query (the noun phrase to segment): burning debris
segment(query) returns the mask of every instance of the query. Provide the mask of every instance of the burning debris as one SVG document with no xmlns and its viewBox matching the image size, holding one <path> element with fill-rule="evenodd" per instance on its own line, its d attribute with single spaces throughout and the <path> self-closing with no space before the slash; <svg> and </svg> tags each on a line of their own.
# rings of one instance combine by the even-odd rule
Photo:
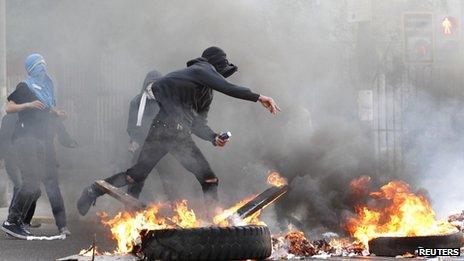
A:
<svg viewBox="0 0 464 261">
<path fill-rule="evenodd" d="M 354 238 L 340 238 L 337 234 L 329 232 L 323 239 L 310 239 L 301 231 L 297 230 L 290 226 L 284 234 L 272 236 L 272 258 L 279 259 L 287 259 L 301 257 L 313 257 L 326 258 L 332 256 L 340 256 L 345 257 L 369 255 L 369 247 L 372 242 L 381 242 L 386 237 L 392 237 L 398 239 L 414 240 L 414 237 L 449 235 L 458 232 L 455 226 L 459 223 L 461 228 L 464 221 L 464 212 L 458 215 L 450 216 L 449 221 L 455 225 L 435 219 L 435 214 L 428 200 L 421 194 L 412 192 L 407 183 L 400 181 L 392 181 L 373 192 L 369 191 L 370 177 L 364 176 L 350 182 L 351 193 L 357 198 L 357 202 L 365 202 L 358 205 L 355 209 L 357 216 L 349 218 L 345 225 L 346 231 L 351 234 Z M 117 249 L 115 253 L 120 254 L 141 252 L 144 245 L 143 239 L 150 241 L 150 237 L 158 237 L 157 231 L 182 231 L 182 229 L 221 228 L 238 226 L 265 225 L 259 218 L 261 210 L 285 194 L 288 190 L 287 181 L 276 172 L 268 172 L 268 182 L 274 186 L 258 195 L 248 197 L 229 208 L 221 211 L 210 221 L 199 219 L 194 210 L 189 207 L 187 200 L 181 200 L 172 204 L 166 204 L 160 203 L 136 210 L 121 212 L 110 219 L 106 213 L 99 213 L 102 223 L 110 227 L 113 237 L 117 242 Z M 112 193 L 130 206 L 143 206 L 143 204 L 118 193 Z M 399 255 L 406 254 L 406 250 Z"/>
<path fill-rule="evenodd" d="M 178 228 L 176 227 L 187 228 L 198 227 L 203 222 L 196 218 L 195 213 L 188 207 L 188 203 L 186 200 L 182 200 L 171 205 L 165 204 L 153 204 L 142 210 L 133 212 L 129 211 L 120 212 L 112 218 L 109 218 L 105 212 L 99 213 L 102 223 L 110 227 L 113 238 L 117 241 L 117 248 L 116 253 L 130 253 L 136 245 L 140 243 L 140 235 L 143 230 L 156 230 L 170 228 Z M 160 214 L 161 211 L 173 213 L 169 218 Z"/>
<path fill-rule="evenodd" d="M 450 223 L 457 228 L 462 232 L 464 232 L 464 211 L 460 212 L 462 213 L 452 215 L 448 217 L 448 222 Z"/>
<path fill-rule="evenodd" d="M 299 231 L 290 231 L 290 232 L 286 234 L 284 238 L 288 243 L 288 252 L 296 256 L 312 256 L 316 254 L 316 250 L 315 246 L 308 241 L 305 236 L 303 232 Z"/>
<path fill-rule="evenodd" d="M 266 225 L 259 218 L 262 209 L 271 204 L 287 192 L 286 180 L 276 172 L 269 172 L 268 182 L 273 186 L 257 196 L 251 196 L 244 199 L 227 209 L 219 211 L 217 215 L 213 217 L 212 221 L 202 220 L 198 218 L 194 210 L 189 207 L 187 200 L 181 200 L 172 204 L 159 203 L 147 206 L 119 189 L 109 185 L 103 181 L 98 181 L 97 184 L 108 192 L 108 194 L 125 204 L 132 211 L 123 211 L 110 218 L 107 213 L 103 212 L 98 214 L 103 224 L 110 227 L 112 235 L 117 243 L 117 250 L 113 253 L 120 254 L 134 252 L 141 243 L 141 236 L 148 231 L 168 229 L 181 229 L 196 228 L 214 226 L 221 227 L 255 225 Z"/>
<path fill-rule="evenodd" d="M 424 236 L 450 234 L 457 232 L 457 228 L 445 221 L 436 220 L 436 216 L 428 200 L 425 196 L 418 193 L 413 193 L 408 184 L 402 181 L 392 181 L 381 187 L 379 191 L 371 192 L 367 195 L 368 200 L 366 204 L 357 206 L 356 209 L 357 217 L 349 218 L 346 225 L 347 231 L 366 246 L 369 240 L 380 237 L 401 237 Z M 369 191 L 361 187 L 368 185 L 370 180 L 363 177 L 351 183 L 353 190 Z"/>
<path fill-rule="evenodd" d="M 347 238 L 340 239 L 334 232 L 332 238 L 327 238 L 315 240 L 309 240 L 302 231 L 296 230 L 291 226 L 289 226 L 288 231 L 285 235 L 273 236 L 272 240 L 273 246 L 273 252 L 272 259 L 286 259 L 310 257 L 321 258 L 325 258 L 333 256 L 346 257 L 368 255 L 366 249 L 362 243 L 351 240 Z"/>
<path fill-rule="evenodd" d="M 299 257 L 317 257 L 326 258 L 332 256 L 352 256 L 369 255 L 369 248 L 372 247 L 371 251 L 379 255 L 398 256 L 415 256 L 414 251 L 418 246 L 443 247 L 451 247 L 458 248 L 462 246 L 462 235 L 456 227 L 462 229 L 464 222 L 464 213 L 449 216 L 449 222 L 436 220 L 434 212 L 429 202 L 424 195 L 412 192 L 408 184 L 402 181 L 392 181 L 381 187 L 379 191 L 370 192 L 368 188 L 371 181 L 370 177 L 364 176 L 354 180 L 350 183 L 351 193 L 358 202 L 366 202 L 359 205 L 355 209 L 357 216 L 348 219 L 345 228 L 354 238 L 339 238 L 333 235 L 330 239 L 310 240 L 302 232 L 289 227 L 288 232 L 283 235 L 273 237 L 273 258 L 280 258 L 287 259 Z M 395 249 L 388 248 L 389 242 L 400 242 Z"/>
<path fill-rule="evenodd" d="M 258 219 L 260 212 L 257 212 L 242 220 L 238 215 L 235 219 L 229 218 L 238 209 L 253 199 L 253 196 L 241 201 L 234 206 L 225 210 L 213 218 L 213 224 L 197 218 L 195 212 L 189 208 L 187 200 L 182 200 L 171 205 L 159 203 L 150 205 L 147 209 L 134 212 L 124 211 L 111 218 L 105 213 L 99 213 L 102 223 L 110 227 L 113 238 L 117 241 L 117 248 L 116 253 L 129 253 L 133 251 L 135 246 L 140 244 L 140 236 L 143 231 L 157 230 L 175 228 L 194 228 L 210 226 L 214 226 L 225 227 L 233 225 L 257 225 L 264 224 Z M 166 213 L 171 213 L 171 216 L 166 216 Z M 236 223 L 229 223 L 233 221 Z"/>
<path fill-rule="evenodd" d="M 286 178 L 281 176 L 278 172 L 274 171 L 269 171 L 268 174 L 267 182 L 272 185 L 277 187 L 281 187 L 287 185 L 288 183 L 287 179 Z"/>
</svg>

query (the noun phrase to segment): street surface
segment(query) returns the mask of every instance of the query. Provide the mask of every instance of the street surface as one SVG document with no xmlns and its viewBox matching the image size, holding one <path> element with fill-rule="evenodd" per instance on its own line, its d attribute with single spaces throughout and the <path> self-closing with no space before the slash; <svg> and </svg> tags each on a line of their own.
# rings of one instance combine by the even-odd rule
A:
<svg viewBox="0 0 464 261">
<path fill-rule="evenodd" d="M 0 231 L 0 261 L 33 260 L 46 260 L 48 261 L 76 254 L 82 249 L 87 248 L 92 244 L 93 236 L 96 232 L 96 244 L 99 250 L 105 250 L 109 251 L 114 249 L 114 244 L 110 237 L 108 229 L 95 222 L 74 220 L 70 220 L 68 226 L 73 235 L 64 240 L 44 241 L 30 241 L 18 240 L 8 236 L 2 231 Z M 36 235 L 43 236 L 51 236 L 57 234 L 57 227 L 53 224 L 44 224 L 39 228 L 30 230 Z M 7 213 L 7 208 L 0 208 L 0 220 L 5 220 Z M 39 210 L 38 216 L 51 216 L 51 213 L 47 213 L 43 210 Z"/>
</svg>

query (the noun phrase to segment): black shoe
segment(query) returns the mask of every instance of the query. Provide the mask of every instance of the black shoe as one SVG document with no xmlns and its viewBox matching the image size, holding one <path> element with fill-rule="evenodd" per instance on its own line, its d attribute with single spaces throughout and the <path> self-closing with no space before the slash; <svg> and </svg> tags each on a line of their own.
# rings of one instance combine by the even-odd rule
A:
<svg viewBox="0 0 464 261">
<path fill-rule="evenodd" d="M 79 212 L 82 216 L 85 216 L 89 210 L 92 205 L 94 205 L 96 200 L 98 196 L 93 186 L 89 186 L 83 190 L 82 194 L 77 203 L 77 208 Z"/>
<path fill-rule="evenodd" d="M 2 225 L 1 229 L 6 233 L 11 236 L 15 237 L 15 238 L 27 240 L 27 238 L 33 236 L 22 224 L 13 223 L 11 222 L 5 221 Z"/>
</svg>

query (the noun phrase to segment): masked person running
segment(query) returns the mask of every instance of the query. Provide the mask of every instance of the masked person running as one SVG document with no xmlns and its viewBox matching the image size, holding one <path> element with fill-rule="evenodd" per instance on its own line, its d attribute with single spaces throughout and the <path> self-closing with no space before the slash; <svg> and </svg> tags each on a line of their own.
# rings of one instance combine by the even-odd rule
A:
<svg viewBox="0 0 464 261">
<path fill-rule="evenodd" d="M 170 153 L 189 171 L 195 175 L 203 190 L 206 204 L 211 204 L 217 201 L 217 193 L 218 179 L 205 158 L 192 139 L 191 133 L 219 147 L 224 147 L 227 141 L 220 139 L 218 133 L 214 132 L 207 124 L 207 116 L 213 97 L 213 90 L 218 91 L 232 97 L 255 102 L 258 101 L 272 113 L 276 114 L 279 109 L 272 98 L 254 93 L 250 89 L 232 84 L 225 79 L 237 71 L 237 66 L 229 63 L 223 50 L 217 47 L 210 47 L 203 52 L 202 57 L 189 61 L 186 68 L 172 72 L 158 79 L 152 84 L 151 93 L 159 103 L 160 110 L 154 121 L 140 153 L 137 164 L 125 171 L 104 179 L 109 183 L 117 187 L 121 187 L 130 184 L 143 182 L 161 158 Z M 85 188 L 77 203 L 77 207 L 81 215 L 85 215 L 98 197 L 105 193 L 94 184 Z"/>
<path fill-rule="evenodd" d="M 18 112 L 18 119 L 14 133 L 14 145 L 17 151 L 17 161 L 21 176 L 21 183 L 11 203 L 7 219 L 2 225 L 2 230 L 12 236 L 22 239 L 32 236 L 23 223 L 32 204 L 37 201 L 41 193 L 39 183 L 53 181 L 46 185 L 47 194 L 52 204 L 52 209 L 59 231 L 64 234 L 70 234 L 66 226 L 66 218 L 64 205 L 60 190 L 56 179 L 49 179 L 49 172 L 55 172 L 57 164 L 53 139 L 56 130 L 55 121 L 56 117 L 66 117 L 65 113 L 55 109 L 55 95 L 53 82 L 47 72 L 47 66 L 43 57 L 39 54 L 32 54 L 26 58 L 25 66 L 28 76 L 24 82 L 20 82 L 13 93 L 8 96 L 8 101 L 6 108 L 7 114 Z"/>
</svg>

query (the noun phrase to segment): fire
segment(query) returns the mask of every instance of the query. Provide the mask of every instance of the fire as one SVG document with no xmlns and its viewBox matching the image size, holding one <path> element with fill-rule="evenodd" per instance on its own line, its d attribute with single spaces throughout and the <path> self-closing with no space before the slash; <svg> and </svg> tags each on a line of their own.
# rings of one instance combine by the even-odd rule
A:
<svg viewBox="0 0 464 261">
<path fill-rule="evenodd" d="M 162 217 L 159 213 L 162 208 L 168 208 L 169 206 L 162 204 L 158 204 L 152 205 L 148 208 L 140 211 L 132 212 L 125 211 L 118 213 L 114 218 L 108 219 L 107 213 L 99 213 L 103 223 L 111 228 L 112 236 L 117 242 L 117 249 L 116 253 L 128 253 L 132 251 L 133 247 L 137 244 L 140 239 L 140 233 L 144 230 L 154 230 L 178 227 L 187 228 L 199 226 L 200 222 L 196 217 L 194 212 L 188 208 L 186 199 L 176 203 L 173 209 L 174 215 L 170 218 Z"/>
<path fill-rule="evenodd" d="M 248 217 L 244 219 L 240 219 L 240 218 L 234 215 L 235 212 L 255 197 L 255 195 L 246 198 L 240 201 L 233 206 L 227 209 L 218 211 L 220 213 L 213 217 L 213 224 L 218 225 L 216 226 L 224 227 L 232 225 L 245 225 L 247 224 L 261 225 L 265 224 L 258 219 L 262 211 L 259 211 Z"/>
<path fill-rule="evenodd" d="M 267 182 L 272 185 L 277 187 L 281 187 L 282 186 L 287 185 L 287 181 L 286 178 L 282 177 L 278 172 L 274 171 L 269 171 L 268 174 Z"/>
<path fill-rule="evenodd" d="M 175 203 L 171 206 L 166 204 L 156 204 L 152 205 L 146 209 L 139 211 L 131 212 L 127 211 L 121 212 L 109 220 L 107 213 L 99 213 L 102 223 L 109 226 L 113 237 L 117 242 L 117 250 L 114 252 L 118 254 L 125 253 L 130 253 L 136 244 L 140 243 L 140 233 L 144 230 L 155 230 L 173 228 L 192 228 L 199 227 L 206 223 L 196 217 L 195 211 L 189 208 L 187 200 L 182 200 Z M 215 216 L 212 223 L 217 226 L 225 227 L 230 225 L 265 224 L 259 220 L 260 210 L 245 219 L 241 219 L 233 215 L 237 210 L 256 196 L 250 196 L 236 204 L 232 207 L 222 211 Z M 171 212 L 170 218 L 163 212 Z"/>
<path fill-rule="evenodd" d="M 176 203 L 174 211 L 175 209 L 176 214 L 172 219 L 173 222 L 179 226 L 183 228 L 190 228 L 199 227 L 200 225 L 200 221 L 196 219 L 196 216 L 193 210 L 188 210 L 187 200 L 183 200 L 181 201 Z"/>
<path fill-rule="evenodd" d="M 446 222 L 436 220 L 436 215 L 426 197 L 422 195 L 413 193 L 408 184 L 402 181 L 392 181 L 381 187 L 379 191 L 368 193 L 370 201 L 368 205 L 356 207 L 357 217 L 349 219 L 347 223 L 347 229 L 356 239 L 360 241 L 367 247 L 369 240 L 377 237 L 388 236 L 404 237 L 405 236 L 421 236 L 452 233 L 457 231 L 455 227 Z M 362 177 L 363 180 L 358 180 L 350 183 L 355 185 L 363 184 L 367 185 L 366 178 Z M 359 190 L 359 186 L 355 186 L 355 190 Z"/>
<path fill-rule="evenodd" d="M 358 242 L 354 242 L 348 238 L 341 238 L 335 233 L 330 232 L 323 234 L 323 238 L 318 240 L 311 240 L 303 233 L 305 232 L 296 229 L 290 224 L 283 235 L 272 235 L 272 241 L 273 253 L 271 257 L 272 260 L 279 260 L 283 259 L 287 260 L 300 259 L 303 257 L 309 257 L 326 259 L 331 256 L 339 256 L 348 257 L 353 256 L 368 255 L 363 244 Z"/>
<path fill-rule="evenodd" d="M 258 211 L 242 220 L 235 212 L 251 200 L 257 196 L 255 194 L 244 199 L 227 209 L 218 211 L 218 214 L 212 218 L 211 222 L 206 222 L 198 218 L 194 210 L 189 208 L 187 200 L 181 200 L 171 205 L 159 203 L 151 205 L 147 208 L 139 211 L 122 211 L 110 219 L 106 213 L 98 213 L 104 225 L 109 226 L 113 237 L 117 242 L 117 247 L 116 254 L 128 253 L 132 251 L 136 245 L 140 243 L 142 231 L 156 230 L 174 228 L 194 228 L 207 225 L 211 225 L 223 227 L 227 226 L 254 225 L 264 225 L 266 224 L 258 219 L 262 211 Z M 268 181 L 275 186 L 282 186 L 287 184 L 286 178 L 281 177 L 276 171 L 269 174 Z"/>
<path fill-rule="evenodd" d="M 298 230 L 290 230 L 285 236 L 285 238 L 288 243 L 288 252 L 296 256 L 311 256 L 316 254 L 315 247 L 309 241 L 305 236 L 303 232 Z"/>
<path fill-rule="evenodd" d="M 350 184 L 351 194 L 354 196 L 364 196 L 369 194 L 369 189 L 368 187 L 371 181 L 371 177 L 367 176 L 362 176 L 358 178 L 351 181 Z"/>
</svg>

